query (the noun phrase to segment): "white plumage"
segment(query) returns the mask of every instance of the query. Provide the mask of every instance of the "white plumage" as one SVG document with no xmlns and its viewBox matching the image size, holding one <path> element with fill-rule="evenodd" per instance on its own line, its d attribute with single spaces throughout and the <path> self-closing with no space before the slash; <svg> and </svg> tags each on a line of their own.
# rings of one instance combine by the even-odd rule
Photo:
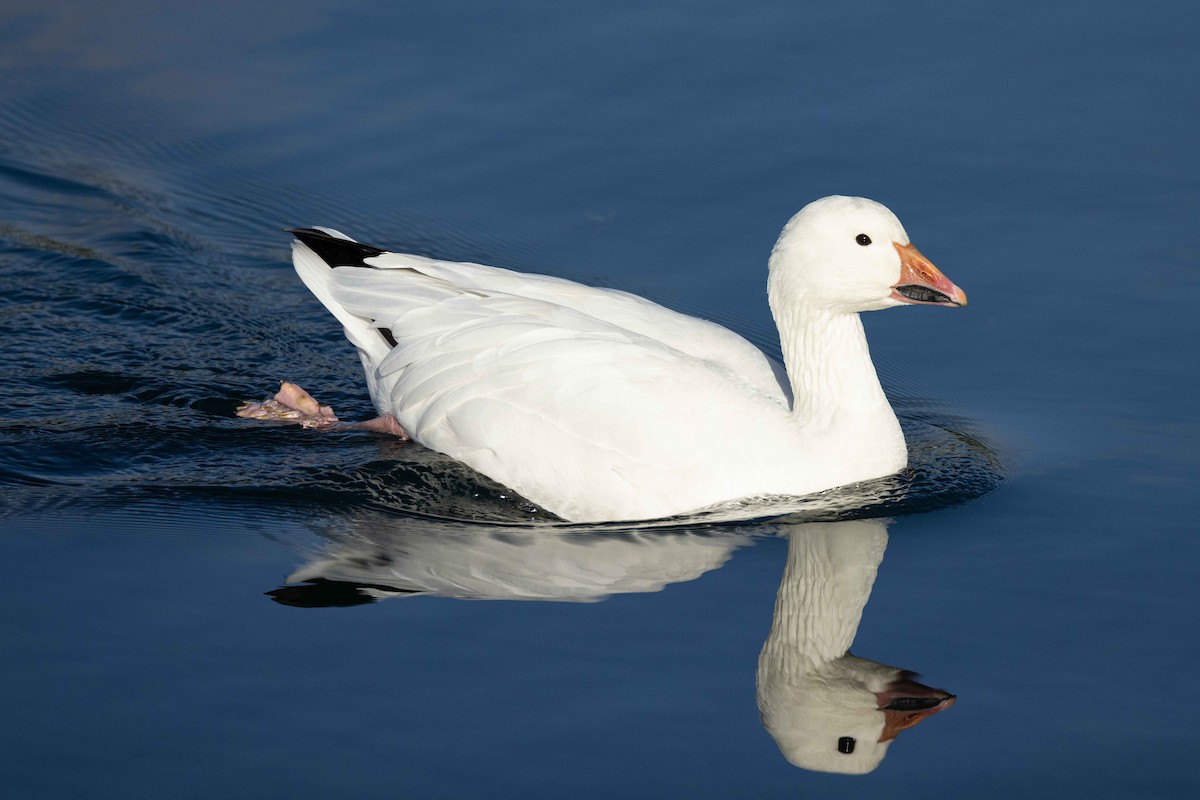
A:
<svg viewBox="0 0 1200 800">
<path fill-rule="evenodd" d="M 812 203 L 790 221 L 772 253 L 769 295 L 780 331 L 787 372 L 739 335 L 710 322 L 675 312 L 628 293 L 475 264 L 453 263 L 364 247 L 356 256 L 346 236 L 330 229 L 298 232 L 292 255 L 299 276 L 340 322 L 360 353 L 373 401 L 381 413 L 393 415 L 419 443 L 458 459 L 564 518 L 576 521 L 632 520 L 670 516 L 737 499 L 762 495 L 801 495 L 895 472 L 907 461 L 903 437 L 875 375 L 856 312 L 916 301 L 900 292 L 906 246 L 919 257 L 897 219 L 885 207 L 866 199 L 835 197 Z M 961 292 L 939 274 L 918 283 L 941 297 L 919 301 L 959 306 Z"/>
</svg>

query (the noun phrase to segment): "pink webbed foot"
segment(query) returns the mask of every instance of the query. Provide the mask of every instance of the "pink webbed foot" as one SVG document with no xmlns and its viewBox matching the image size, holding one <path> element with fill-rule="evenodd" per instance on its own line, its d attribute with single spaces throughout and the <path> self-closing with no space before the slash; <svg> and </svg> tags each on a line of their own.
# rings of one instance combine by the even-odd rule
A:
<svg viewBox="0 0 1200 800">
<path fill-rule="evenodd" d="M 260 402 L 246 402 L 237 408 L 237 416 L 244 418 L 297 423 L 307 428 L 329 428 L 339 422 L 331 407 L 321 405 L 307 392 L 297 385 L 284 381 L 273 398 Z"/>
<path fill-rule="evenodd" d="M 405 440 L 411 438 L 392 415 L 384 415 L 365 422 L 343 422 L 338 419 L 330 406 L 322 405 L 306 391 L 297 385 L 284 381 L 273 398 L 260 402 L 245 402 L 237 408 L 237 416 L 243 418 L 296 423 L 306 428 L 321 430 L 362 430 L 393 435 Z"/>
</svg>

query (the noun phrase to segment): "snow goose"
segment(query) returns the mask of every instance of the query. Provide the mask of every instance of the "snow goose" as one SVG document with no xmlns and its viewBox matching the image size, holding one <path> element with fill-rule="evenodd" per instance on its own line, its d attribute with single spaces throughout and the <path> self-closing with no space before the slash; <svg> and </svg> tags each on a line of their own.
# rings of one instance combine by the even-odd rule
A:
<svg viewBox="0 0 1200 800">
<path fill-rule="evenodd" d="M 831 196 L 812 202 L 787 222 L 769 258 L 768 300 L 779 331 L 785 371 L 740 335 L 711 322 L 676 312 L 629 293 L 483 265 L 442 261 L 365 246 L 330 228 L 294 230 L 293 261 L 301 280 L 339 321 L 360 355 L 372 400 L 382 416 L 374 428 L 405 436 L 459 460 L 568 521 L 590 522 L 649 519 L 677 515 L 734 500 L 762 496 L 798 496 L 895 473 L 907 464 L 906 443 L 871 360 L 858 312 L 909 304 L 965 306 L 966 295 L 916 250 L 895 214 L 868 198 Z M 332 425 L 337 418 L 296 387 L 286 386 L 273 410 L 252 403 L 243 416 L 289 415 L 314 426 Z"/>
</svg>

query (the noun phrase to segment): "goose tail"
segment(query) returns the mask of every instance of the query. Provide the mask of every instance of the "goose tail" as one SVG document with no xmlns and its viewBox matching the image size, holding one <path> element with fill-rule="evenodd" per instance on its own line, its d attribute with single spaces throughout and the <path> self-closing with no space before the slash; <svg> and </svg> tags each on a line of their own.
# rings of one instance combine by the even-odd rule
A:
<svg viewBox="0 0 1200 800">
<path fill-rule="evenodd" d="M 300 278 L 313 294 L 342 324 L 347 337 L 359 350 L 365 361 L 377 366 L 395 344 L 388 331 L 375 325 L 373 320 L 352 313 L 335 298 L 333 283 L 335 269 L 343 267 L 369 267 L 364 260 L 386 253 L 383 249 L 359 243 L 339 231 L 329 228 L 316 227 L 291 229 L 287 231 L 295 236 L 292 245 L 293 265 Z"/>
</svg>

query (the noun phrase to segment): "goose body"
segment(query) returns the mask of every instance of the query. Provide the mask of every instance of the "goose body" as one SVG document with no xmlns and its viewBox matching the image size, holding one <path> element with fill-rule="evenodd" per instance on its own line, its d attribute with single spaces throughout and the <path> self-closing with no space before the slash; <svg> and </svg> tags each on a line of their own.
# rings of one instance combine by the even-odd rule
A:
<svg viewBox="0 0 1200 800">
<path fill-rule="evenodd" d="M 461 461 L 565 519 L 586 522 L 659 518 L 759 495 L 802 495 L 896 472 L 907 463 L 904 437 L 874 372 L 858 312 L 913 302 L 962 306 L 966 297 L 912 247 L 899 221 L 885 207 L 864 198 L 830 197 L 808 205 L 787 224 L 771 255 L 767 294 L 780 332 L 786 370 L 734 332 L 624 292 L 476 264 L 447 262 L 360 245 L 333 229 L 294 230 L 293 260 L 301 279 L 341 323 L 361 357 L 373 403 L 418 442 Z"/>
</svg>

